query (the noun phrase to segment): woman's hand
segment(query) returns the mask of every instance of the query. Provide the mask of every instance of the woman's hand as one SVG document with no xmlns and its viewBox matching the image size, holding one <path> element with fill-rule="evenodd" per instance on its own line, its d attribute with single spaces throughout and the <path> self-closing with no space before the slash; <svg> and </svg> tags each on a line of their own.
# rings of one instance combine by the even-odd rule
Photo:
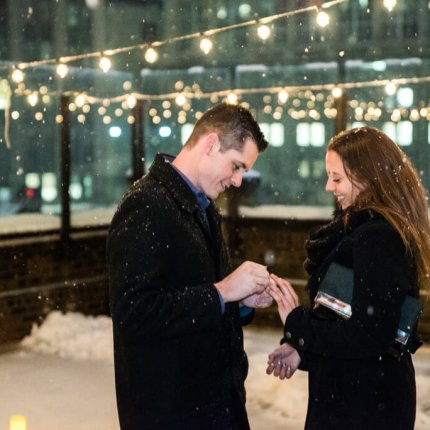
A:
<svg viewBox="0 0 430 430">
<path fill-rule="evenodd" d="M 245 298 L 241 301 L 242 305 L 252 308 L 266 308 L 272 305 L 273 300 L 271 295 L 269 291 L 269 287 L 265 287 L 267 288 L 261 293 L 256 293 Z"/>
<path fill-rule="evenodd" d="M 286 378 L 289 379 L 294 373 L 297 369 L 299 365 L 301 360 L 297 350 L 287 343 L 282 345 L 276 349 L 269 355 L 268 360 L 268 366 L 265 372 L 269 375 L 272 374 L 282 380 Z"/>
<path fill-rule="evenodd" d="M 270 294 L 276 302 L 278 306 L 278 310 L 282 323 L 285 324 L 286 319 L 290 312 L 295 308 L 299 306 L 299 302 L 298 297 L 290 283 L 288 281 L 273 274 L 270 275 L 269 290 Z"/>
</svg>

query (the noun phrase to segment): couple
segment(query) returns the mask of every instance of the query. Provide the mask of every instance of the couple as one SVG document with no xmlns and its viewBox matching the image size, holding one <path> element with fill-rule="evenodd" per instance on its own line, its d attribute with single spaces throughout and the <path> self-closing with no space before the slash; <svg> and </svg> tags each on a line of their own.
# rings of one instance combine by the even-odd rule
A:
<svg viewBox="0 0 430 430">
<path fill-rule="evenodd" d="M 425 194 L 415 170 L 406 157 L 387 136 L 373 128 L 363 128 L 341 133 L 329 143 L 326 159 L 328 179 L 326 189 L 336 197 L 339 207 L 332 222 L 313 234 L 307 244 L 310 297 L 313 301 L 328 260 L 337 261 L 353 270 L 358 285 L 353 290 L 351 318 L 344 320 L 321 318 L 318 314 L 299 305 L 296 294 L 288 282 L 268 272 L 265 266 L 248 260 L 233 271 L 222 234 L 220 216 L 213 202 L 227 187 L 241 185 L 243 173 L 251 169 L 260 153 L 267 147 L 267 141 L 249 111 L 239 106 L 220 104 L 209 110 L 197 121 L 190 137 L 176 158 L 161 154 L 157 155 L 147 175 L 135 182 L 126 194 L 113 218 L 108 237 L 108 259 L 118 413 L 122 430 L 180 429 L 189 430 L 248 430 L 244 384 L 248 367 L 243 345 L 242 326 L 252 320 L 254 308 L 269 306 L 275 298 L 285 333 L 281 346 L 270 355 L 267 372 L 287 379 L 299 368 L 309 372 L 309 399 L 306 429 L 412 429 L 415 415 L 415 379 L 410 353 L 406 352 L 396 359 L 387 353 L 394 339 L 402 302 L 406 295 L 418 296 L 418 287 L 427 285 L 426 267 L 430 265 L 429 232 Z"/>
</svg>

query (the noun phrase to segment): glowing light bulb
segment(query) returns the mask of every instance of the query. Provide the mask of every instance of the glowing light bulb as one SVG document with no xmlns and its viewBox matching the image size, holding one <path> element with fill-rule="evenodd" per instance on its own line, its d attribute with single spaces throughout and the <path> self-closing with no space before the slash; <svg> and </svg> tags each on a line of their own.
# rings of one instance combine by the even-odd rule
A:
<svg viewBox="0 0 430 430">
<path fill-rule="evenodd" d="M 21 415 L 14 415 L 10 417 L 9 424 L 9 430 L 27 430 L 27 426 L 26 417 Z"/>
<path fill-rule="evenodd" d="M 158 59 L 159 56 L 157 52 L 154 48 L 150 48 L 146 50 L 144 57 L 147 62 L 153 64 L 151 63 L 155 63 Z"/>
<path fill-rule="evenodd" d="M 12 73 L 11 78 L 12 76 L 12 80 L 16 83 L 19 83 L 23 81 L 24 79 L 24 72 L 20 69 L 15 69 Z"/>
<path fill-rule="evenodd" d="M 99 5 L 99 0 L 85 0 L 85 2 L 88 8 L 92 9 L 96 9 Z"/>
<path fill-rule="evenodd" d="M 343 92 L 341 88 L 337 87 L 336 87 L 332 89 L 332 94 L 335 98 L 339 98 L 341 97 Z"/>
<path fill-rule="evenodd" d="M 206 55 L 212 50 L 213 46 L 213 44 L 211 40 L 207 38 L 203 38 L 200 42 L 200 48 Z"/>
<path fill-rule="evenodd" d="M 227 99 L 227 103 L 230 104 L 236 104 L 238 102 L 238 98 L 236 94 L 234 93 L 230 93 L 229 95 L 228 93 Z"/>
<path fill-rule="evenodd" d="M 267 25 L 263 24 L 258 26 L 257 31 L 258 37 L 263 40 L 267 40 L 270 36 L 271 34 L 271 30 Z"/>
<path fill-rule="evenodd" d="M 66 77 L 69 71 L 69 67 L 65 64 L 63 63 L 59 63 L 56 69 L 56 71 L 57 75 L 62 79 Z"/>
<path fill-rule="evenodd" d="M 383 4 L 388 10 L 390 12 L 394 9 L 397 3 L 397 0 L 384 0 L 383 3 Z"/>
<path fill-rule="evenodd" d="M 184 94 L 180 94 L 176 97 L 175 102 L 178 106 L 183 106 L 186 102 L 186 98 Z"/>
<path fill-rule="evenodd" d="M 34 92 L 35 93 L 31 93 L 27 98 L 29 104 L 33 107 L 38 103 L 38 93 Z"/>
<path fill-rule="evenodd" d="M 111 61 L 108 57 L 104 56 L 100 59 L 99 65 L 103 72 L 106 73 L 110 70 L 112 64 Z"/>
<path fill-rule="evenodd" d="M 279 103 L 284 104 L 286 103 L 289 97 L 289 95 L 287 91 L 285 90 L 281 90 L 278 94 L 278 99 Z"/>
<path fill-rule="evenodd" d="M 77 106 L 78 107 L 82 107 L 85 103 L 86 99 L 85 101 L 85 96 L 81 94 L 79 95 L 75 98 L 75 103 Z"/>
<path fill-rule="evenodd" d="M 319 11 L 316 18 L 316 21 L 319 26 L 323 28 L 327 26 L 330 22 L 330 18 L 328 14 L 327 13 L 323 11 Z"/>
<path fill-rule="evenodd" d="M 127 101 L 127 105 L 129 108 L 130 109 L 134 108 L 136 106 L 137 100 L 135 96 L 131 95 L 130 94 L 127 98 L 126 103 Z"/>
<path fill-rule="evenodd" d="M 387 95 L 392 96 L 396 93 L 397 89 L 396 85 L 394 83 L 390 82 L 385 87 L 385 91 Z"/>
</svg>

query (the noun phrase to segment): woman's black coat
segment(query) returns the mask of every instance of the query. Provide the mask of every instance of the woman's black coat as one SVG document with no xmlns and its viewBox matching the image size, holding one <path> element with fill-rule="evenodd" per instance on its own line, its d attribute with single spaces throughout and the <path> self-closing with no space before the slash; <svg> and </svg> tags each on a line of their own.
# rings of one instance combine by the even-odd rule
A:
<svg viewBox="0 0 430 430">
<path fill-rule="evenodd" d="M 353 270 L 354 280 L 352 303 L 352 316 L 348 319 L 335 318 L 325 319 L 302 307 L 295 308 L 286 319 L 284 340 L 298 349 L 302 359 L 301 368 L 309 372 L 309 399 L 305 430 L 412 430 L 414 425 L 416 396 L 414 370 L 410 354 L 406 353 L 400 361 L 386 353 L 394 340 L 400 317 L 401 305 L 407 293 L 417 297 L 416 272 L 407 255 L 400 236 L 383 217 L 370 212 L 352 212 L 346 229 L 340 216 L 336 217 L 334 221 L 313 234 L 307 245 L 308 253 L 307 268 L 311 275 L 308 285 L 312 304 L 329 264 L 334 261 Z"/>
<path fill-rule="evenodd" d="M 114 330 L 115 375 L 119 416 L 122 430 L 225 429 L 232 414 L 240 429 L 249 429 L 246 415 L 244 383 L 248 366 L 243 346 L 243 337 L 237 302 L 226 304 L 223 315 L 218 293 L 213 284 L 231 272 L 231 263 L 220 231 L 220 217 L 212 202 L 206 210 L 207 222 L 192 190 L 162 155 L 158 155 L 146 176 L 134 184 L 123 200 L 114 216 L 108 237 L 108 258 L 111 308 Z"/>
</svg>

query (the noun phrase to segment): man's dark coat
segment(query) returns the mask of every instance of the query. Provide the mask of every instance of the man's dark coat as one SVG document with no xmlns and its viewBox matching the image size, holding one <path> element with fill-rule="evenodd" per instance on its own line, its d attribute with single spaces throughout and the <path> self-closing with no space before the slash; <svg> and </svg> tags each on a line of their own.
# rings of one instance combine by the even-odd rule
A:
<svg viewBox="0 0 430 430">
<path fill-rule="evenodd" d="M 112 220 L 108 241 L 108 257 L 111 309 L 114 331 L 115 376 L 119 417 L 122 430 L 226 429 L 232 416 L 241 429 L 247 429 L 244 383 L 248 366 L 243 346 L 243 336 L 237 303 L 226 304 L 225 313 L 221 312 L 220 298 L 214 284 L 231 272 L 231 265 L 227 250 L 221 234 L 219 214 L 211 201 L 206 211 L 207 220 L 191 188 L 161 154 L 157 155 L 149 173 L 134 184 L 125 196 Z"/>
</svg>

